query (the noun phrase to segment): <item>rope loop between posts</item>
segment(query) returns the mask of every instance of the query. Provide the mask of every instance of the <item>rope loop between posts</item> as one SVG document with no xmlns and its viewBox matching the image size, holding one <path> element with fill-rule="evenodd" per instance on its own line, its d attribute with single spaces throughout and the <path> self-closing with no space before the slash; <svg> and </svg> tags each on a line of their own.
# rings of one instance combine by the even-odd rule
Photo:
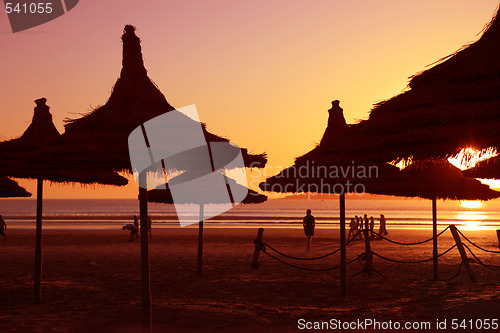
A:
<svg viewBox="0 0 500 333">
<path fill-rule="evenodd" d="M 316 257 L 309 258 L 303 257 L 297 257 L 289 255 L 286 254 L 276 249 L 267 243 L 261 242 L 263 247 L 267 248 L 279 254 L 280 255 L 290 259 L 296 260 L 300 260 L 309 261 L 322 259 L 332 255 L 335 254 L 341 250 L 340 246 L 338 249 L 337 249 L 329 253 Z M 345 246 L 349 245 L 354 239 L 356 237 L 362 232 L 360 231 L 351 239 L 347 242 L 346 242 Z M 257 240 L 253 242 L 255 243 Z"/>
<path fill-rule="evenodd" d="M 428 259 L 413 261 L 406 261 L 391 259 L 383 256 L 373 251 L 371 253 L 382 259 L 393 262 L 397 263 L 406 264 L 411 264 L 428 262 L 433 260 L 433 257 L 432 257 Z M 456 247 L 456 244 L 454 245 L 444 252 L 438 255 L 438 257 L 440 257 L 446 254 L 450 251 Z"/>
<path fill-rule="evenodd" d="M 469 258 L 469 261 L 473 263 L 477 263 L 486 268 L 490 270 L 500 270 L 500 266 L 496 265 L 491 265 L 483 263 L 472 251 L 466 244 L 463 244 L 463 245 L 470 253 L 474 258 L 476 260 L 474 260 L 471 258 Z"/>
<path fill-rule="evenodd" d="M 408 246 L 417 245 L 421 244 L 426 243 L 433 240 L 435 238 L 433 237 L 432 237 L 423 241 L 416 242 L 410 243 L 406 243 L 395 241 L 385 237 L 382 235 L 374 231 L 372 231 L 372 233 L 387 241 L 395 244 Z M 447 227 L 439 233 L 438 232 L 437 237 L 441 236 L 445 231 L 449 229 L 449 226 Z"/>
<path fill-rule="evenodd" d="M 458 270 L 453 276 L 447 279 L 440 279 L 437 281 L 445 282 L 450 281 L 458 277 L 463 265 L 463 262 L 460 262 Z"/>
<path fill-rule="evenodd" d="M 473 242 L 468 238 L 457 228 L 458 233 L 466 240 L 472 245 L 481 250 L 487 252 L 491 253 L 495 253 L 500 254 L 500 251 L 495 251 L 486 249 L 481 247 Z"/>
<path fill-rule="evenodd" d="M 287 262 L 269 253 L 263 247 L 263 253 L 264 253 L 270 257 L 284 264 L 293 268 L 309 271 L 314 271 L 318 272 L 335 270 L 340 268 L 341 266 L 342 265 L 337 265 L 332 267 L 326 268 L 308 268 L 295 265 Z M 348 265 L 356 261 L 363 256 L 364 256 L 364 252 L 357 256 L 357 257 L 346 263 L 346 265 Z"/>
</svg>

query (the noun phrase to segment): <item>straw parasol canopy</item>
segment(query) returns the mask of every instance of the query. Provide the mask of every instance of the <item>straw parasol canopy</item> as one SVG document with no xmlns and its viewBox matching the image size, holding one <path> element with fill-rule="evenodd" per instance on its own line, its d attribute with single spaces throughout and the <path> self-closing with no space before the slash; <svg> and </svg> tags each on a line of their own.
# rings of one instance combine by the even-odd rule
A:
<svg viewBox="0 0 500 333">
<path fill-rule="evenodd" d="M 374 187 L 370 189 L 371 193 L 378 194 L 411 197 L 417 197 L 429 199 L 474 200 L 488 200 L 500 197 L 500 193 L 491 189 L 477 180 L 464 177 L 460 170 L 446 161 L 417 161 L 403 169 L 400 174 L 389 181 L 387 186 L 381 187 Z"/>
<path fill-rule="evenodd" d="M 263 190 L 284 193 L 294 193 L 309 192 L 339 194 L 354 192 L 364 192 L 368 183 L 379 182 L 383 179 L 390 177 L 399 172 L 398 168 L 386 163 L 371 163 L 351 147 L 352 135 L 352 127 L 347 125 L 339 100 L 334 100 L 329 111 L 328 125 L 320 142 L 316 148 L 296 159 L 294 165 L 283 170 L 278 174 L 269 178 L 258 186 Z M 331 153 L 333 147 L 335 154 Z"/>
<path fill-rule="evenodd" d="M 6 141 L 0 142 L 0 174 L 17 178 L 38 179 L 48 180 L 54 182 L 76 182 L 84 184 L 126 185 L 129 180 L 113 172 L 104 170 L 100 168 L 92 169 L 82 166 L 75 166 L 71 168 L 64 168 L 50 160 L 50 157 L 40 153 L 46 147 L 56 143 L 60 135 L 58 131 L 53 123 L 50 108 L 46 103 L 46 97 L 35 100 L 36 105 L 31 123 L 22 135 L 18 138 Z"/>
<path fill-rule="evenodd" d="M 464 46 L 454 53 L 438 61 L 437 65 L 412 77 L 408 90 L 388 100 L 376 104 L 368 119 L 353 126 L 353 149 L 361 151 L 363 156 L 388 161 L 411 157 L 415 160 L 424 160 L 430 157 L 448 157 L 456 154 L 463 148 L 471 147 L 478 149 L 492 147 L 500 147 L 500 81 L 500 15 L 498 10 L 491 22 L 484 28 L 484 32 L 477 42 Z"/>
<path fill-rule="evenodd" d="M 462 174 L 467 177 L 474 178 L 498 179 L 500 179 L 500 160 L 499 155 L 485 160 L 478 163 L 472 168 L 462 171 Z"/>
<path fill-rule="evenodd" d="M 23 188 L 19 186 L 16 182 L 4 176 L 0 176 L 0 197 L 4 198 L 11 197 L 31 197 L 32 194 L 28 192 Z"/>
</svg>

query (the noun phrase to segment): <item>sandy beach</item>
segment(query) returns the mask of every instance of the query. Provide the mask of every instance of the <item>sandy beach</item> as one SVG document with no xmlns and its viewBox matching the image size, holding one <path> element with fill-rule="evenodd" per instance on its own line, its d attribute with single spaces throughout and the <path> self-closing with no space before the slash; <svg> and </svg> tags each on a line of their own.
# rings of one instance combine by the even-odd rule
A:
<svg viewBox="0 0 500 333">
<path fill-rule="evenodd" d="M 488 270 L 476 264 L 471 265 L 479 281 L 472 284 L 463 269 L 458 278 L 448 282 L 432 282 L 432 262 L 418 264 L 397 264 L 375 257 L 373 267 L 386 277 L 375 275 L 370 279 L 362 274 L 350 278 L 363 268 L 357 261 L 348 266 L 348 297 L 340 297 L 338 270 L 322 272 L 305 271 L 291 268 L 262 254 L 260 269 L 250 269 L 257 229 L 249 228 L 234 229 L 210 228 L 205 229 L 203 277 L 196 277 L 197 228 L 170 228 L 153 231 L 151 247 L 151 287 L 153 298 L 153 323 L 155 332 L 198 332 L 216 331 L 271 332 L 298 331 L 298 320 L 316 321 L 372 319 L 383 321 L 429 321 L 434 325 L 437 320 L 498 318 L 500 305 L 499 291 L 500 271 Z M 7 231 L 8 241 L 0 240 L 0 332 L 136 332 L 140 324 L 140 243 L 128 241 L 128 234 L 121 230 L 72 231 L 46 230 L 43 236 L 43 299 L 40 305 L 33 304 L 33 275 L 34 231 L 13 229 Z M 287 254 L 302 257 L 319 256 L 338 248 L 338 229 L 317 229 L 311 252 L 306 252 L 303 230 L 269 228 L 264 230 L 264 241 Z M 408 247 L 375 240 L 372 244 L 373 250 L 390 258 L 409 261 L 430 258 L 431 243 Z M 460 262 L 458 250 L 454 249 L 440 259 L 440 279 L 454 276 Z M 467 236 L 481 246 L 498 251 L 498 243 L 494 231 L 463 231 Z M 431 230 L 389 230 L 391 239 L 406 242 L 418 241 L 431 237 Z M 340 258 L 336 255 L 320 260 L 294 263 L 309 268 L 327 268 L 337 264 Z M 348 246 L 348 261 L 364 251 L 364 242 L 357 241 Z M 474 251 L 483 262 L 500 265 L 500 255 Z M 448 230 L 439 239 L 440 253 L 455 244 Z"/>
</svg>

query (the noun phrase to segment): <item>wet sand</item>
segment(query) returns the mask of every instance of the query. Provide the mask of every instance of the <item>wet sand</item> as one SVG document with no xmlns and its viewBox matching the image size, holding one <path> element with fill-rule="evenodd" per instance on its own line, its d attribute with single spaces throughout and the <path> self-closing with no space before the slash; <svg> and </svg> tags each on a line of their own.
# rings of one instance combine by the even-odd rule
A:
<svg viewBox="0 0 500 333">
<path fill-rule="evenodd" d="M 373 267 L 386 277 L 375 275 L 371 278 L 361 274 L 351 277 L 362 270 L 362 261 L 357 261 L 348 266 L 348 297 L 340 297 L 339 270 L 320 272 L 296 270 L 261 254 L 260 269 L 250 269 L 257 229 L 244 228 L 238 229 L 206 228 L 205 232 L 203 277 L 196 276 L 197 228 L 172 228 L 153 231 L 150 253 L 154 332 L 298 332 L 298 320 L 315 321 L 373 319 L 381 321 L 429 321 L 434 329 L 436 320 L 453 319 L 500 318 L 500 270 L 492 271 L 473 263 L 472 268 L 479 281 L 472 284 L 463 268 L 457 279 L 447 282 L 432 282 L 432 262 L 417 264 L 397 264 L 374 257 Z M 7 242 L 0 238 L 0 332 L 137 332 L 140 325 L 140 245 L 138 241 L 129 242 L 127 232 L 120 229 L 83 231 L 45 230 L 43 236 L 43 276 L 42 305 L 33 305 L 34 230 L 9 230 Z M 268 229 L 264 233 L 264 241 L 288 254 L 303 257 L 318 256 L 338 248 L 338 229 L 317 229 L 312 252 L 305 252 L 305 238 L 301 229 Z M 385 241 L 372 241 L 373 250 L 387 257 L 400 260 L 415 260 L 431 258 L 431 242 L 411 247 L 392 244 Z M 495 231 L 463 231 L 471 240 L 488 249 L 499 250 Z M 418 241 L 431 237 L 431 230 L 389 230 L 391 239 L 406 242 Z M 440 258 L 440 278 L 452 277 L 457 270 L 460 261 L 457 249 Z M 336 254 L 325 259 L 294 264 L 317 269 L 337 265 L 340 257 Z M 486 263 L 500 265 L 500 255 L 483 252 L 470 247 Z M 356 241 L 348 247 L 348 260 L 364 252 L 364 242 Z M 439 240 L 440 253 L 455 244 L 448 230 Z"/>
</svg>

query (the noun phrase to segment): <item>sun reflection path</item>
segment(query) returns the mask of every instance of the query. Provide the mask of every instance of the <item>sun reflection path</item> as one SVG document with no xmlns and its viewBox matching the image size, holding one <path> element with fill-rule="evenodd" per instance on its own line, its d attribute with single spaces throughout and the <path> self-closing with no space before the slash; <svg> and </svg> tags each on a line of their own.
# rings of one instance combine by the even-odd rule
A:
<svg viewBox="0 0 500 333">
<path fill-rule="evenodd" d="M 457 213 L 456 219 L 464 222 L 460 223 L 460 228 L 464 230 L 485 230 L 489 228 L 483 225 L 483 223 L 487 218 L 486 212 L 482 211 L 477 211 L 477 209 L 483 208 L 483 202 L 479 201 L 464 200 L 460 202 L 460 206 L 468 210 L 461 211 Z"/>
</svg>

